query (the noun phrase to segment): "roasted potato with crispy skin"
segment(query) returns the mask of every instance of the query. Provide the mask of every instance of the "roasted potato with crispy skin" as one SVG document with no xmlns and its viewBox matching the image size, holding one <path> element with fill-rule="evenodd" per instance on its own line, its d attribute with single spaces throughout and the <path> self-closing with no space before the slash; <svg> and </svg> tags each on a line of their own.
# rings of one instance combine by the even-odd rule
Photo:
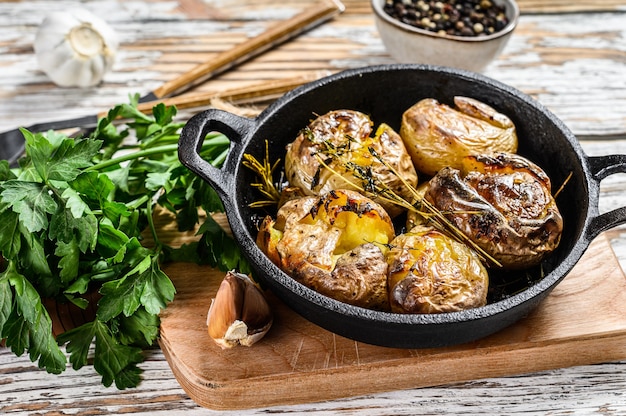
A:
<svg viewBox="0 0 626 416">
<path fill-rule="evenodd" d="M 262 222 L 257 238 L 257 243 L 273 262 L 289 275 L 303 284 L 325 295 L 346 303 L 371 309 L 388 310 L 387 273 L 387 264 L 384 257 L 386 246 L 396 235 L 390 217 L 381 206 L 365 196 L 350 190 L 334 190 L 317 197 L 310 196 L 289 200 L 279 209 L 275 220 L 268 216 Z"/>
<path fill-rule="evenodd" d="M 488 273 L 477 254 L 466 245 L 459 242 L 431 227 L 417 226 L 408 232 L 397 236 L 390 244 L 390 250 L 385 254 L 389 266 L 388 283 L 391 311 L 399 313 L 432 313 L 453 312 L 485 305 L 486 301 L 489 281 Z"/>
<path fill-rule="evenodd" d="M 544 257 L 558 246 L 563 228 L 563 221 L 551 191 L 551 181 L 542 169 L 522 156 L 508 153 L 464 157 L 461 170 L 450 168 L 444 168 L 430 180 L 425 197 L 471 240 L 508 270 L 530 267 L 539 264 Z"/>
<path fill-rule="evenodd" d="M 467 155 L 496 152 L 508 152 L 513 153 L 517 152 L 518 141 L 514 124 L 509 118 L 482 102 L 466 97 L 454 97 L 454 108 L 430 98 L 421 100 L 403 113 L 400 134 L 417 170 L 429 176 L 434 176 L 441 168 L 448 167 L 460 169 L 461 160 Z"/>
<path fill-rule="evenodd" d="M 413 187 L 417 185 L 417 173 L 400 135 L 387 125 L 382 123 L 372 137 L 372 122 L 368 116 L 360 112 L 351 110 L 337 110 L 318 117 L 309 124 L 287 148 L 285 159 L 285 173 L 290 186 L 301 187 L 307 195 L 320 195 L 335 189 L 363 189 L 374 194 L 379 190 L 367 188 L 375 181 L 411 202 L 413 198 L 407 183 Z M 397 206 L 374 196 L 374 200 L 382 205 L 392 217 L 403 211 Z M 329 168 L 320 163 L 319 156 Z M 376 153 L 377 157 L 372 154 L 371 149 Z"/>
</svg>

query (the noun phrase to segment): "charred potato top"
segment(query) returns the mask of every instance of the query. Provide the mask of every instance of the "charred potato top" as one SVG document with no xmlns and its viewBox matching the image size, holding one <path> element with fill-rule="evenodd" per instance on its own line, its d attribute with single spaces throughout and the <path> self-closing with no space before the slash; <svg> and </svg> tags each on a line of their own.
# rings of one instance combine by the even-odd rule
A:
<svg viewBox="0 0 626 416">
<path fill-rule="evenodd" d="M 440 232 L 431 227 L 417 226 L 408 232 L 397 236 L 391 243 L 386 258 L 389 266 L 388 281 L 391 311 L 401 313 L 433 313 L 452 312 L 482 306 L 486 303 L 489 278 L 487 271 L 474 251 L 467 246 Z"/>
<path fill-rule="evenodd" d="M 385 246 L 396 236 L 390 217 L 381 206 L 359 193 L 348 190 L 335 190 L 317 197 L 310 196 L 287 201 L 279 210 L 275 221 L 269 215 L 263 222 L 257 236 L 257 243 L 273 262 L 293 278 L 307 286 L 325 295 L 347 303 L 367 308 L 384 310 L 388 308 L 387 277 L 387 264 L 384 257 Z"/>
<path fill-rule="evenodd" d="M 467 97 L 453 97 L 456 109 L 430 98 L 421 100 L 403 113 L 400 134 L 417 170 L 431 177 L 445 167 L 460 169 L 462 160 L 466 155 L 497 152 L 516 152 L 518 143 L 515 127 L 510 119 L 484 103 Z"/>
<path fill-rule="evenodd" d="M 464 157 L 461 170 L 448 167 L 441 170 L 430 180 L 425 197 L 451 221 L 461 231 L 496 260 L 505 268 L 516 269 L 534 266 L 558 246 L 563 228 L 563 221 L 555 201 L 551 193 L 551 181 L 542 169 L 522 156 L 506 153 Z"/>
<path fill-rule="evenodd" d="M 374 181 L 411 201 L 411 193 L 406 184 L 414 187 L 417 183 L 417 175 L 411 159 L 399 134 L 386 124 L 380 125 L 373 135 L 373 124 L 369 117 L 361 112 L 350 110 L 336 110 L 318 117 L 309 124 L 287 148 L 285 160 L 285 172 L 291 186 L 300 187 L 308 195 L 317 195 L 326 193 L 334 189 L 366 189 Z M 382 199 L 373 197 L 375 201 L 381 204 L 391 216 L 395 216 L 402 211 L 398 206 L 388 203 Z"/>
</svg>

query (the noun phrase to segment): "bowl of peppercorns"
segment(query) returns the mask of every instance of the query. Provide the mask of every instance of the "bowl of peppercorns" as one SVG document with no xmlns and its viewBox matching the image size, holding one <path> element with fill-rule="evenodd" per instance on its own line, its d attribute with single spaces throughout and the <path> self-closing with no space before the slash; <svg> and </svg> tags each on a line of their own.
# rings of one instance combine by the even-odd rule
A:
<svg viewBox="0 0 626 416">
<path fill-rule="evenodd" d="M 371 0 L 376 24 L 381 39 L 391 57 L 402 63 L 415 63 L 447 66 L 480 72 L 500 54 L 515 29 L 519 15 L 519 8 L 514 0 Z"/>
</svg>

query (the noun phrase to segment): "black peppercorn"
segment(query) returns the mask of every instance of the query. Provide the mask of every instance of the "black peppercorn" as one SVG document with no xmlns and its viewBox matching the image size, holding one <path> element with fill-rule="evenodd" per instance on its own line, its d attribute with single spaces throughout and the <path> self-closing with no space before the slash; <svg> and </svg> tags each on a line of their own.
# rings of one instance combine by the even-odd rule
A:
<svg viewBox="0 0 626 416">
<path fill-rule="evenodd" d="M 504 6 L 499 6 L 491 0 L 441 0 L 437 1 L 415 0 L 386 0 L 383 9 L 390 16 L 409 25 L 441 34 L 460 36 L 483 36 L 498 32 L 508 24 Z"/>
</svg>

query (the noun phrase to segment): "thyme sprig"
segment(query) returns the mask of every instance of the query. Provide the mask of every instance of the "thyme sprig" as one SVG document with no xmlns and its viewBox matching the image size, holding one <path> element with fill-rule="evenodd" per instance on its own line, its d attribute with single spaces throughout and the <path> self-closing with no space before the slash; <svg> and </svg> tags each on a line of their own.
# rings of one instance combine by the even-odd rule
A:
<svg viewBox="0 0 626 416">
<path fill-rule="evenodd" d="M 483 260 L 488 260 L 491 264 L 501 267 L 500 263 L 466 235 L 446 217 L 444 213 L 420 195 L 413 185 L 406 181 L 402 175 L 391 165 L 372 147 L 368 147 L 368 152 L 394 175 L 400 179 L 413 196 L 414 202 L 409 201 L 395 192 L 388 186 L 377 178 L 369 167 L 364 167 L 342 158 L 344 154 L 328 150 L 333 148 L 327 145 L 324 151 L 319 152 L 315 155 L 319 163 L 331 172 L 341 178 L 352 187 L 362 193 L 406 209 L 419 215 L 439 230 L 468 245 L 474 249 Z M 356 183 L 341 175 L 326 162 L 332 159 L 344 169 L 352 173 L 354 177 L 362 182 Z"/>
<path fill-rule="evenodd" d="M 251 203 L 249 207 L 257 208 L 276 205 L 280 199 L 280 192 L 273 180 L 273 175 L 280 163 L 280 159 L 277 159 L 272 165 L 269 160 L 269 144 L 267 140 L 265 142 L 265 156 L 262 162 L 261 162 L 252 155 L 246 153 L 243 155 L 244 159 L 242 163 L 246 167 L 250 169 L 256 174 L 260 181 L 258 182 L 251 183 L 251 186 L 258 189 L 260 193 L 267 198 Z"/>
<path fill-rule="evenodd" d="M 310 186 L 314 188 L 323 168 L 342 179 L 347 185 L 363 194 L 400 207 L 419 215 L 436 228 L 459 241 L 473 248 L 482 259 L 500 268 L 500 263 L 466 235 L 446 217 L 444 213 L 420 195 L 416 188 L 411 184 L 370 145 L 365 152 L 364 146 L 353 147 L 352 143 L 358 143 L 352 137 L 346 135 L 347 143 L 338 146 L 327 140 L 318 140 L 310 129 L 305 129 L 302 133 L 307 135 L 310 140 L 321 145 L 319 151 L 314 154 L 320 166 L 314 178 L 314 183 Z M 258 176 L 259 182 L 250 184 L 261 192 L 267 199 L 262 199 L 251 203 L 250 207 L 256 208 L 276 205 L 280 199 L 280 192 L 273 181 L 273 173 L 279 165 L 280 159 L 272 164 L 269 160 L 268 140 L 265 140 L 266 149 L 264 160 L 260 162 L 253 156 L 245 153 L 243 164 Z M 352 156 L 356 152 L 363 152 L 369 155 L 382 164 L 394 175 L 400 180 L 412 196 L 413 201 L 408 200 L 397 193 L 378 178 L 374 173 L 371 166 L 365 166 L 354 162 Z M 354 181 L 331 166 L 333 160 L 338 167 L 351 174 Z"/>
<path fill-rule="evenodd" d="M 562 184 L 559 188 L 554 194 L 553 197 L 556 199 L 558 196 L 563 190 L 567 184 L 571 179 L 573 175 L 573 172 L 570 172 Z"/>
</svg>

